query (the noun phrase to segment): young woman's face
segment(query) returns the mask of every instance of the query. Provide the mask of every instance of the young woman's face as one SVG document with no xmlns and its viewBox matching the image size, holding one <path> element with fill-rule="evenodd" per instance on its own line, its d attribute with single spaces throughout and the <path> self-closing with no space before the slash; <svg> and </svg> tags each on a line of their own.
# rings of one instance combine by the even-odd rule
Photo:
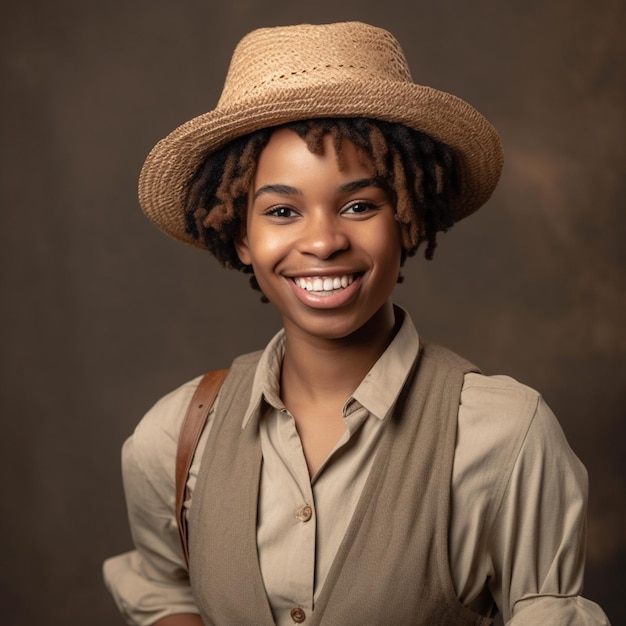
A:
<svg viewBox="0 0 626 626">
<path fill-rule="evenodd" d="M 237 243 L 237 251 L 242 262 L 253 267 L 255 276 L 265 296 L 279 309 L 288 335 L 295 332 L 326 339 L 345 338 L 358 331 L 376 332 L 378 324 L 388 324 L 391 308 L 390 296 L 396 283 L 401 263 L 401 236 L 391 198 L 372 176 L 370 171 L 359 159 L 358 149 L 350 141 L 344 141 L 343 152 L 344 168 L 340 170 L 330 136 L 324 139 L 325 150 L 322 155 L 312 154 L 302 139 L 291 130 L 282 129 L 275 132 L 260 155 L 249 199 L 245 232 Z"/>
</svg>

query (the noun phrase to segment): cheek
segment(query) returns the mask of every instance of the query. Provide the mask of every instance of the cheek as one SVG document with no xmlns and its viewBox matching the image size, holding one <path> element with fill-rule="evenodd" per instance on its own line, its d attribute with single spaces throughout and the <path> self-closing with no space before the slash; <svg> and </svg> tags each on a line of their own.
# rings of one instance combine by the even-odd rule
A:
<svg viewBox="0 0 626 626">
<path fill-rule="evenodd" d="M 258 267 L 259 270 L 266 271 L 270 269 L 284 257 L 286 252 L 293 247 L 287 237 L 281 233 L 280 229 L 253 229 L 247 238 L 248 244 L 248 254 L 251 259 L 251 264 Z"/>
</svg>

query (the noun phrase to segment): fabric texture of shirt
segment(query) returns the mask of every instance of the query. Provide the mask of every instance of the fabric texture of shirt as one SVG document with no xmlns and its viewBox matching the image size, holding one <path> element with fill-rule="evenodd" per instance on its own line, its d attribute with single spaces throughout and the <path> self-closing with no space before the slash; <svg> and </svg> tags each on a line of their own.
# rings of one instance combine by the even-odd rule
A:
<svg viewBox="0 0 626 626">
<path fill-rule="evenodd" d="M 313 606 L 294 606 L 290 612 L 295 621 L 313 626 L 349 626 L 410 624 L 414 626 L 489 626 L 493 621 L 462 604 L 456 594 L 450 572 L 448 549 L 451 477 L 456 439 L 459 401 L 466 373 L 476 371 L 475 366 L 441 346 L 423 342 L 417 360 L 392 411 L 385 418 L 372 466 L 333 562 Z M 201 462 L 189 519 L 190 580 L 203 623 L 245 626 L 274 626 L 275 622 L 258 565 L 257 526 L 259 490 L 263 460 L 258 414 L 242 428 L 241 417 L 246 412 L 260 355 L 257 351 L 236 359 L 221 389 L 210 436 Z M 291 528 L 311 523 L 313 512 L 298 517 L 288 508 L 282 511 Z"/>
<path fill-rule="evenodd" d="M 450 570 L 459 601 L 479 612 L 486 612 L 491 594 L 507 624 L 609 624 L 600 607 L 580 596 L 584 563 L 587 474 L 569 447 L 553 415 L 538 394 L 508 377 L 467 373 L 461 395 L 451 490 Z M 310 609 L 320 591 L 365 483 L 386 418 L 390 413 L 419 351 L 419 337 L 407 315 L 395 338 L 346 403 L 343 410 L 346 431 L 316 475 L 310 479 L 294 421 L 280 400 L 279 379 L 285 340 L 282 331 L 270 342 L 259 361 L 248 410 L 242 418 L 242 426 L 258 413 L 263 458 L 257 527 L 257 544 L 263 580 L 277 625 L 294 624 L 290 613 L 295 605 Z M 123 450 L 124 483 L 135 550 L 105 562 L 105 579 L 128 623 L 144 626 L 172 613 L 197 612 L 180 548 L 174 512 L 174 464 L 178 433 L 198 378 L 161 399 L 141 422 Z M 210 435 L 211 415 L 192 465 L 188 484 L 192 498 L 202 452 Z"/>
</svg>

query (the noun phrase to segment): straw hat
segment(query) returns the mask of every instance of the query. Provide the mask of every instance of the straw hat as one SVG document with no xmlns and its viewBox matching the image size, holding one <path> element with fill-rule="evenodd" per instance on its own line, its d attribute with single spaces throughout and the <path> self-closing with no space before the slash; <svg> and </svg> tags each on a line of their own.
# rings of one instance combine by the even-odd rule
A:
<svg viewBox="0 0 626 626">
<path fill-rule="evenodd" d="M 184 208 L 188 184 L 200 166 L 210 154 L 230 141 L 256 130 L 297 120 L 324 117 L 364 117 L 404 124 L 449 145 L 457 154 L 460 185 L 459 202 L 452 208 L 455 221 L 465 217 L 485 203 L 495 188 L 502 168 L 503 156 L 498 134 L 486 119 L 466 102 L 450 94 L 414 83 L 400 45 L 388 31 L 359 22 L 320 25 L 302 25 L 255 30 L 243 38 L 234 52 L 221 97 L 215 109 L 188 121 L 159 142 L 146 159 L 139 180 L 139 201 L 146 215 L 163 231 L 177 240 L 201 247 L 205 247 L 185 231 Z"/>
</svg>

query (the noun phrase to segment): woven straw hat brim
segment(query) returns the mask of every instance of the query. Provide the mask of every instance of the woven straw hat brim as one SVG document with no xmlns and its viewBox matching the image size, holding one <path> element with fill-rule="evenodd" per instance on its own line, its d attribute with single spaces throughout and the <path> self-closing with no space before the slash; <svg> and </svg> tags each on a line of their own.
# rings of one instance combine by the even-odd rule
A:
<svg viewBox="0 0 626 626">
<path fill-rule="evenodd" d="M 466 102 L 455 96 L 429 87 L 405 82 L 378 82 L 347 81 L 306 87 L 287 88 L 238 100 L 236 107 L 217 109 L 189 120 L 159 142 L 149 154 L 142 169 L 139 181 L 139 198 L 143 211 L 152 222 L 176 240 L 204 249 L 203 244 L 192 237 L 185 230 L 184 209 L 188 185 L 200 166 L 209 155 L 232 140 L 257 130 L 297 120 L 325 117 L 365 117 L 402 124 L 427 134 L 448 145 L 455 151 L 458 160 L 460 191 L 458 203 L 452 208 L 455 222 L 477 210 L 490 197 L 499 179 L 503 161 L 502 149 L 497 132 L 485 118 Z"/>
</svg>

